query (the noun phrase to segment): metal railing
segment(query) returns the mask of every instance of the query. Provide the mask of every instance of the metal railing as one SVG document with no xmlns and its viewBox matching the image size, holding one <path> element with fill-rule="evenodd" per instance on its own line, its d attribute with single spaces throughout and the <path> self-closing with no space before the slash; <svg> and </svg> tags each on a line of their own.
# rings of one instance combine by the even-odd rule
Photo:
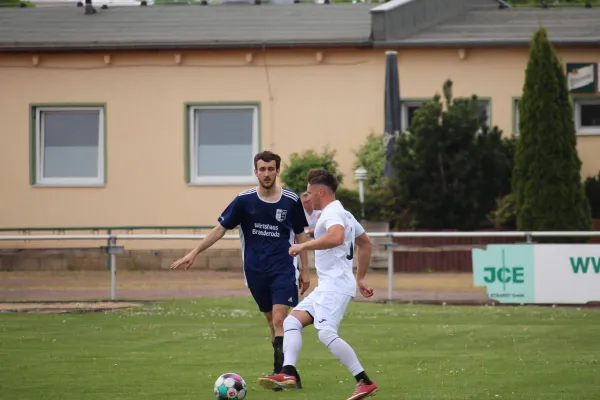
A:
<svg viewBox="0 0 600 400">
<path fill-rule="evenodd" d="M 600 237 L 600 231 L 535 231 L 529 232 L 519 231 L 455 232 L 407 232 L 367 232 L 371 238 L 389 238 L 388 242 L 379 244 L 387 249 L 388 259 L 388 277 L 387 300 L 393 301 L 394 247 L 402 245 L 392 240 L 398 238 L 454 238 L 458 237 L 467 238 L 501 237 L 522 238 L 528 243 L 533 243 L 533 238 L 564 237 Z M 116 257 L 124 251 L 124 247 L 118 245 L 118 240 L 203 240 L 207 235 L 199 234 L 95 234 L 93 235 L 0 235 L 0 241 L 45 241 L 80 240 L 84 241 L 105 240 L 108 245 L 100 247 L 105 250 L 109 259 L 111 275 L 111 300 L 117 301 L 116 286 Z M 235 234 L 224 235 L 222 239 L 229 240 L 239 239 L 239 235 Z M 0 229 L 0 231 L 26 231 L 29 229 Z M 85 230 L 91 228 L 63 228 L 63 230 Z M 153 229 L 153 227 L 136 227 L 136 229 Z M 190 227 L 177 227 L 172 229 L 193 229 Z M 40 227 L 28 230 L 41 230 Z M 116 230 L 119 228 L 105 228 Z M 206 227 L 199 227 L 206 230 Z"/>
<path fill-rule="evenodd" d="M 164 233 L 170 230 L 188 230 L 192 231 L 205 230 L 211 230 L 215 226 L 194 226 L 174 225 L 160 226 L 125 225 L 127 226 L 91 226 L 69 227 L 31 227 L 9 228 L 0 228 L 0 236 L 6 232 L 20 232 L 22 240 L 29 240 L 30 232 L 53 232 L 60 233 L 61 238 L 65 237 L 65 232 L 90 231 L 99 233 L 91 235 L 80 235 L 83 236 L 90 236 L 87 238 L 83 238 L 80 240 L 92 240 L 105 238 L 109 247 L 109 238 L 113 233 L 118 231 L 131 232 L 138 230 L 154 230 Z M 110 256 L 107 252 L 106 263 L 106 268 L 110 270 Z M 100 232 L 106 232 L 103 238 Z M 51 239 L 37 239 L 40 240 L 53 240 Z M 39 235 L 40 238 L 45 235 Z"/>
</svg>

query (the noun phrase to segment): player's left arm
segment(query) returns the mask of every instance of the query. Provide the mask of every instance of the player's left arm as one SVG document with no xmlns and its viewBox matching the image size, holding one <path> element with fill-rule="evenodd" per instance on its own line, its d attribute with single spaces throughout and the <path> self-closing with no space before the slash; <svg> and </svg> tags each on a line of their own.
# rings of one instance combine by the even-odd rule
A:
<svg viewBox="0 0 600 400">
<path fill-rule="evenodd" d="M 360 223 L 355 219 L 353 219 L 354 223 L 355 239 L 357 250 L 357 263 L 356 278 L 358 287 L 362 295 L 367 298 L 372 296 L 374 293 L 373 289 L 367 285 L 365 279 L 367 271 L 370 265 L 372 254 L 372 241 Z"/>
<path fill-rule="evenodd" d="M 366 276 L 367 270 L 369 266 L 371 261 L 372 251 L 372 242 L 366 232 L 364 232 L 356 238 L 357 254 L 357 266 L 356 275 L 357 281 L 364 280 Z"/>
</svg>

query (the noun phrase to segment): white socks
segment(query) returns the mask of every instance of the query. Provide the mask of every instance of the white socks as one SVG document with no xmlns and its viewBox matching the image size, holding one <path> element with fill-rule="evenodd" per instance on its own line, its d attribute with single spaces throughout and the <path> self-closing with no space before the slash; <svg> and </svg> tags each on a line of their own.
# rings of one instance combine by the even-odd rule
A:
<svg viewBox="0 0 600 400">
<path fill-rule="evenodd" d="M 319 330 L 318 335 L 321 342 L 327 346 L 332 354 L 355 376 L 364 370 L 359 361 L 354 351 L 349 344 L 339 337 L 336 332 L 329 330 Z M 284 361 L 283 365 L 295 366 L 302 346 L 302 325 L 299 320 L 290 315 L 285 319 L 283 324 L 284 330 L 284 339 L 283 343 Z"/>
<path fill-rule="evenodd" d="M 283 365 L 290 365 L 295 367 L 299 353 L 302 347 L 302 329 L 303 327 L 300 321 L 296 318 L 290 315 L 285 319 L 283 324 L 284 332 L 283 350 L 284 354 L 284 360 Z"/>
<path fill-rule="evenodd" d="M 330 351 L 351 373 L 354 377 L 355 376 L 364 370 L 363 369 L 354 351 L 347 342 L 340 338 L 337 333 L 331 330 L 320 330 L 318 334 L 320 341 L 328 347 Z"/>
<path fill-rule="evenodd" d="M 328 330 L 319 331 L 319 339 L 339 361 L 349 370 L 352 375 L 356 375 L 364 370 L 358 359 L 354 351 L 346 341 L 337 335 L 334 331 Z"/>
</svg>

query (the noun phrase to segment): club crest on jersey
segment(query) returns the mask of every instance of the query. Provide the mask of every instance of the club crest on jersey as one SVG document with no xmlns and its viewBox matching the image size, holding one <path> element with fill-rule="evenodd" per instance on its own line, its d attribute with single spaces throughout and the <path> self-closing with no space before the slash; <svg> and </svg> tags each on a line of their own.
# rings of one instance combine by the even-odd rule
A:
<svg viewBox="0 0 600 400">
<path fill-rule="evenodd" d="M 282 222 L 286 219 L 287 214 L 287 210 L 283 209 L 278 209 L 277 208 L 275 217 L 277 221 Z"/>
</svg>

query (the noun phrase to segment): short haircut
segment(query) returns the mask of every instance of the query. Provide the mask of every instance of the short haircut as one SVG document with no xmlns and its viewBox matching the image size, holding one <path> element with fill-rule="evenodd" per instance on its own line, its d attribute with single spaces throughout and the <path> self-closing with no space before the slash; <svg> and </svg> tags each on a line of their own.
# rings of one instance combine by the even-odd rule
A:
<svg viewBox="0 0 600 400">
<path fill-rule="evenodd" d="M 261 160 L 268 163 L 268 162 L 275 161 L 276 163 L 276 169 L 279 170 L 280 168 L 281 161 L 281 157 L 278 155 L 270 151 L 262 151 L 264 152 L 257 153 L 254 158 L 254 164 L 255 170 L 257 167 L 257 163 L 260 159 Z"/>
<path fill-rule="evenodd" d="M 305 191 L 305 192 L 302 193 L 301 196 L 303 198 L 308 196 L 309 194 L 309 193 Z"/>
<path fill-rule="evenodd" d="M 312 170 L 308 173 L 307 178 L 308 184 L 313 185 L 322 185 L 327 186 L 334 194 L 338 187 L 338 181 L 336 177 L 330 172 L 325 170 Z"/>
</svg>

